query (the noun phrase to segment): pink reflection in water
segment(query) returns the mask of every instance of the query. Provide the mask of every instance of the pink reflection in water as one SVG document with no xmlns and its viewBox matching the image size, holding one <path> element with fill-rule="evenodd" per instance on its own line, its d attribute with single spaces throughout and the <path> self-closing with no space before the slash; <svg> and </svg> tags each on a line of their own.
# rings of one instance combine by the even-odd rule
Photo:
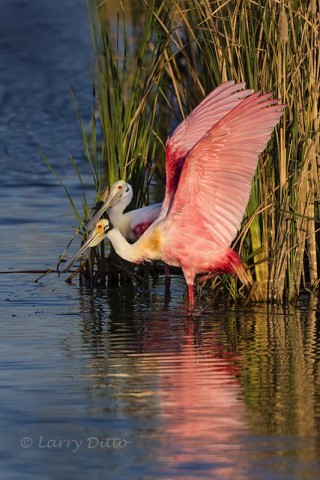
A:
<svg viewBox="0 0 320 480">
<path fill-rule="evenodd" d="M 179 350 L 176 344 L 170 350 L 170 339 L 164 353 L 151 353 L 155 338 L 150 331 L 149 341 L 144 344 L 146 353 L 139 357 L 145 365 L 140 367 L 153 371 L 157 375 L 159 388 L 158 392 L 160 425 L 158 433 L 163 446 L 159 454 L 167 468 L 161 474 L 168 478 L 180 476 L 185 480 L 198 479 L 200 470 L 201 478 L 232 479 L 241 479 L 246 477 L 247 468 L 246 459 L 242 457 L 243 435 L 247 433 L 246 410 L 240 385 L 237 379 L 237 369 L 234 357 L 230 351 L 222 353 L 222 346 L 218 344 L 212 333 L 201 335 L 201 345 L 197 344 L 191 328 L 179 341 Z M 158 335 L 157 344 L 162 344 Z M 167 334 L 167 340 L 173 336 Z"/>
</svg>

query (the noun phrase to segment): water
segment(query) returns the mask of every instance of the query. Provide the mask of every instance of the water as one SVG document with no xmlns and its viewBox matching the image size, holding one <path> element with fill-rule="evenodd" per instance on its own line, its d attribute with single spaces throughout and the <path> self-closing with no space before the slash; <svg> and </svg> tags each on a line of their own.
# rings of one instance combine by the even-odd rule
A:
<svg viewBox="0 0 320 480">
<path fill-rule="evenodd" d="M 0 274 L 1 357 L 0 382 L 1 394 L 0 477 L 11 480 L 30 479 L 184 479 L 222 479 L 283 480 L 320 479 L 319 442 L 320 417 L 319 318 L 318 304 L 304 299 L 298 306 L 284 309 L 263 305 L 234 310 L 227 308 L 198 314 L 192 323 L 185 317 L 184 282 L 180 276 L 173 277 L 171 299 L 164 299 L 164 278 L 148 289 L 134 288 L 85 290 L 76 284 L 69 285 L 52 273 L 36 284 L 32 273 Z M 40 145 L 79 203 L 82 194 L 67 157 L 72 153 L 83 172 L 88 194 L 94 196 L 89 173 L 81 154 L 80 134 L 68 88 L 72 84 L 84 116 L 89 116 L 92 90 L 90 82 L 91 48 L 85 5 L 75 0 L 35 1 L 12 0 L 0 6 L 0 95 L 1 101 L 0 132 L 1 188 L 0 193 L 1 271 L 44 269 L 53 264 L 69 239 L 75 219 L 63 191 L 41 162 L 35 141 Z"/>
</svg>

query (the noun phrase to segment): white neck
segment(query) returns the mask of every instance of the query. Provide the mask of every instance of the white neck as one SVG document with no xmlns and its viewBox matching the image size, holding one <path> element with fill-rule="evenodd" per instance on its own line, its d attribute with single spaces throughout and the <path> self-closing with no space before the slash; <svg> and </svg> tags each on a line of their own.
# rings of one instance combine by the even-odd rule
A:
<svg viewBox="0 0 320 480">
<path fill-rule="evenodd" d="M 112 244 L 117 254 L 122 258 L 132 263 L 141 263 L 146 260 L 147 261 L 155 260 L 160 259 L 160 249 L 152 247 L 152 242 L 148 241 L 153 233 L 149 234 L 144 234 L 138 241 L 133 244 L 128 243 L 127 241 L 116 227 L 114 225 L 114 228 L 108 232 L 106 236 Z"/>
<path fill-rule="evenodd" d="M 126 205 L 124 206 L 120 204 L 117 204 L 108 209 L 108 216 L 112 224 L 120 231 L 123 236 L 126 236 L 130 224 L 130 220 L 129 216 L 126 215 L 128 214 L 123 214 L 123 212 L 126 207 Z"/>
<path fill-rule="evenodd" d="M 118 204 L 112 205 L 108 210 L 108 214 L 110 218 L 110 215 L 114 216 L 118 216 L 122 215 L 125 209 L 128 205 L 131 202 L 124 202 L 126 203 L 120 202 Z"/>
<path fill-rule="evenodd" d="M 112 244 L 117 254 L 122 258 L 130 262 L 135 263 L 139 263 L 144 260 L 136 249 L 135 244 L 131 244 L 127 242 L 127 241 L 120 232 L 117 227 L 114 226 L 114 228 L 108 232 L 107 237 Z"/>
</svg>

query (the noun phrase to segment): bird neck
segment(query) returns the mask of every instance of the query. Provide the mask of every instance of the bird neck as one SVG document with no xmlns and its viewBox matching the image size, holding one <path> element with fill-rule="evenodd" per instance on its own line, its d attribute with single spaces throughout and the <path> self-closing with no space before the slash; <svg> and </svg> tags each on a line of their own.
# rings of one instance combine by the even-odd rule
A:
<svg viewBox="0 0 320 480">
<path fill-rule="evenodd" d="M 108 216 L 111 222 L 121 233 L 125 238 L 128 230 L 129 228 L 130 217 L 126 214 L 123 214 L 123 212 L 126 207 L 126 204 L 125 206 L 121 205 L 113 205 L 108 211 Z"/>
<path fill-rule="evenodd" d="M 107 236 L 114 248 L 117 254 L 122 258 L 130 262 L 135 263 L 139 263 L 143 261 L 141 254 L 134 244 L 130 244 L 124 237 L 115 225 L 114 228 L 108 232 Z"/>
<path fill-rule="evenodd" d="M 121 216 L 128 205 L 128 203 L 127 202 L 123 203 L 124 202 L 118 202 L 120 203 L 111 206 L 108 210 L 108 214 L 109 218 L 114 217 Z"/>
<path fill-rule="evenodd" d="M 114 248 L 117 254 L 122 258 L 132 263 L 141 263 L 146 260 L 147 261 L 160 259 L 161 239 L 156 231 L 152 231 L 142 235 L 138 241 L 133 244 L 128 243 L 127 241 L 120 232 L 117 227 L 115 227 L 108 232 L 107 236 Z"/>
</svg>

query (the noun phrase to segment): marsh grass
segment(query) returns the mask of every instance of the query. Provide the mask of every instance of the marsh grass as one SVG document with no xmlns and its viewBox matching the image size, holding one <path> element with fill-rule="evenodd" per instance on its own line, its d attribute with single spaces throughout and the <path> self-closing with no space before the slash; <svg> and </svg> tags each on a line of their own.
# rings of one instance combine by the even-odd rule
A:
<svg viewBox="0 0 320 480">
<path fill-rule="evenodd" d="M 121 178 L 132 184 L 135 195 L 133 203 L 138 206 L 145 202 L 148 192 L 148 187 L 154 171 L 153 159 L 157 156 L 157 143 L 154 138 L 157 128 L 159 104 L 158 99 L 162 74 L 165 69 L 165 52 L 168 40 L 163 36 L 160 41 L 155 41 L 154 19 L 158 12 L 154 0 L 150 2 L 149 8 L 144 8 L 136 20 L 142 27 L 135 37 L 126 31 L 127 25 L 135 19 L 127 20 L 125 11 L 120 11 L 117 18 L 116 27 L 110 24 L 108 13 L 108 4 L 90 0 L 90 19 L 94 50 L 94 83 L 101 134 L 101 149 L 97 149 L 96 129 L 94 127 L 90 140 L 85 138 L 85 143 L 90 146 L 94 156 L 93 162 L 97 167 L 97 191 L 99 191 L 101 181 L 111 184 Z M 93 115 L 91 124 L 95 125 L 95 115 Z"/>
<path fill-rule="evenodd" d="M 320 60 L 319 50 L 320 8 L 319 0 L 310 2 L 258 1 L 192 0 L 185 2 L 180 0 L 132 2 L 132 9 L 127 9 L 120 3 L 116 22 L 109 19 L 108 2 L 89 0 L 89 15 L 94 51 L 93 79 L 96 103 L 96 108 L 92 113 L 90 134 L 85 129 L 79 116 L 84 143 L 84 153 L 91 167 L 98 200 L 105 185 L 122 178 L 132 184 L 135 194 L 132 208 L 149 202 L 149 188 L 152 178 L 164 187 L 164 142 L 174 128 L 207 93 L 222 82 L 230 79 L 245 81 L 248 87 L 266 92 L 272 91 L 287 106 L 286 115 L 277 127 L 267 148 L 260 157 L 245 218 L 240 232 L 234 243 L 246 265 L 253 287 L 246 297 L 255 300 L 272 300 L 295 299 L 302 289 L 313 291 L 318 287 L 319 261 L 317 238 L 319 226 L 319 94 Z M 238 295 L 234 280 L 214 280 L 212 285 L 221 289 L 236 301 Z M 92 260 L 100 269 L 104 251 L 92 253 Z M 84 211 L 87 216 L 88 208 L 84 197 Z"/>
<path fill-rule="evenodd" d="M 173 0 L 172 5 L 180 20 L 180 28 L 176 30 L 174 42 L 188 67 L 183 73 L 189 72 L 189 76 L 183 78 L 183 86 L 190 91 L 190 87 L 207 92 L 215 85 L 232 78 L 238 81 L 246 81 L 247 85 L 256 90 L 271 91 L 287 105 L 286 116 L 277 128 L 266 150 L 260 157 L 245 220 L 235 244 L 241 255 L 247 262 L 254 286 L 250 295 L 257 300 L 279 300 L 296 298 L 302 288 L 313 291 L 318 287 L 319 257 L 317 246 L 317 234 L 319 227 L 319 93 L 320 66 L 319 43 L 320 20 L 319 2 L 308 3 L 297 1 L 286 4 L 281 1 L 254 2 L 247 0 L 232 2 L 218 0 L 214 2 L 196 1 L 188 2 L 188 9 L 183 2 Z M 177 73 L 176 80 L 183 77 Z"/>
</svg>

